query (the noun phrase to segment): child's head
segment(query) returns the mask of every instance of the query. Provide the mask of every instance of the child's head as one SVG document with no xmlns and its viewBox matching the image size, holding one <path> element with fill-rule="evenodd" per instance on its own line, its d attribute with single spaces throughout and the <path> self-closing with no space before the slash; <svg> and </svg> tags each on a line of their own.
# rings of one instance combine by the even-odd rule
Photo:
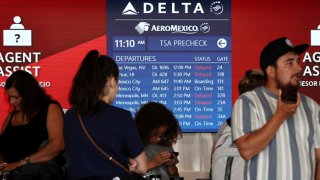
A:
<svg viewBox="0 0 320 180">
<path fill-rule="evenodd" d="M 172 145 L 176 143 L 177 139 L 181 137 L 181 130 L 178 122 L 171 111 L 161 104 L 156 102 L 149 102 L 146 104 L 144 104 L 136 114 L 135 119 L 139 132 L 143 142 L 145 145 L 150 144 L 160 144 L 166 146 Z"/>
</svg>

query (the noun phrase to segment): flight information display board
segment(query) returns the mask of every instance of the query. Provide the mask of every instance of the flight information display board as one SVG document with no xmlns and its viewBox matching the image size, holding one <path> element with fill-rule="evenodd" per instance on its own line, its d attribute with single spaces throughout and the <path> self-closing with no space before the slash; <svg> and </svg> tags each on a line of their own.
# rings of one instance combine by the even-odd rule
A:
<svg viewBox="0 0 320 180">
<path fill-rule="evenodd" d="M 155 2 L 130 1 L 107 0 L 107 48 L 108 55 L 114 58 L 120 68 L 119 91 L 113 105 L 130 110 L 134 115 L 141 105 L 150 101 L 157 101 L 167 106 L 178 119 L 183 132 L 215 132 L 220 126 L 231 114 L 232 101 L 231 76 L 231 5 L 231 1 L 197 1 L 183 2 L 167 1 Z"/>
</svg>

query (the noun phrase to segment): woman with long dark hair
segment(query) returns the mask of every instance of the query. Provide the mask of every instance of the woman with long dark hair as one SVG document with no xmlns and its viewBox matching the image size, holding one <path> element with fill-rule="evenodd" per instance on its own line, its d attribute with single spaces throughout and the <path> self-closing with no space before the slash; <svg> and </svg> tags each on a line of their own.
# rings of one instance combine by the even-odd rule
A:
<svg viewBox="0 0 320 180">
<path fill-rule="evenodd" d="M 72 87 L 70 91 L 69 100 L 72 108 L 67 111 L 64 122 L 66 147 L 69 158 L 69 179 L 93 179 L 98 180 L 107 179 L 111 179 L 115 177 L 122 179 L 129 175 L 126 171 L 111 161 L 111 159 L 115 159 L 121 164 L 135 173 L 144 174 L 146 171 L 146 157 L 142 141 L 140 139 L 138 132 L 131 114 L 129 111 L 113 106 L 112 103 L 118 92 L 118 86 L 119 70 L 117 64 L 109 56 L 100 55 L 98 51 L 92 50 L 86 55 L 79 68 L 73 80 Z M 107 158 L 90 142 L 88 137 L 82 128 L 79 120 L 82 120 L 84 126 L 99 147 L 111 157 Z"/>
<path fill-rule="evenodd" d="M 59 103 L 46 94 L 37 81 L 30 73 L 21 70 L 17 70 L 6 81 L 5 89 L 8 96 L 9 102 L 12 106 L 12 110 L 5 119 L 4 124 L 1 130 L 0 141 L 0 170 L 4 172 L 10 172 L 8 179 L 62 179 L 62 172 L 60 168 L 65 162 L 61 154 L 64 149 L 63 128 L 63 112 Z"/>
</svg>

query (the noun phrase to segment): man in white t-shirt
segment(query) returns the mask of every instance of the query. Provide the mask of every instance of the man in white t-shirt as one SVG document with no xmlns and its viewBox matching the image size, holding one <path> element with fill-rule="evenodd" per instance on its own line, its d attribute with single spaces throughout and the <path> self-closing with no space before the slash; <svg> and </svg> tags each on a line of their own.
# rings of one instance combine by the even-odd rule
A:
<svg viewBox="0 0 320 180">
<path fill-rule="evenodd" d="M 240 96 L 236 101 L 233 108 L 232 117 L 232 127 L 233 137 L 241 155 L 246 160 L 245 179 L 250 180 L 310 180 L 319 179 L 320 173 L 319 167 L 320 157 L 320 126 L 319 121 L 320 117 L 319 104 L 309 97 L 298 92 L 300 83 L 299 82 L 302 71 L 299 55 L 308 48 L 308 44 L 302 44 L 294 47 L 288 38 L 281 37 L 267 44 L 262 51 L 260 57 L 260 66 L 266 77 L 266 85 L 245 93 Z M 282 95 L 292 95 L 288 98 L 282 99 Z M 283 91 L 289 89 L 288 93 Z"/>
</svg>

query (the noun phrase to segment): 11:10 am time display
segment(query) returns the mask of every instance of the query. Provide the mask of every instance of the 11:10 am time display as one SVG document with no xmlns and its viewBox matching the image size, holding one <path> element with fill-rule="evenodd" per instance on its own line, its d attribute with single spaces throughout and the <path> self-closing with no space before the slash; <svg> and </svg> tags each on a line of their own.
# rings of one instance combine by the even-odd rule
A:
<svg viewBox="0 0 320 180">
<path fill-rule="evenodd" d="M 118 48 L 122 48 L 131 47 L 131 48 L 135 47 L 135 40 L 123 40 L 119 39 L 121 40 L 115 40 L 115 47 Z"/>
<path fill-rule="evenodd" d="M 113 38 L 113 50 L 118 51 L 134 51 L 138 50 L 139 51 L 144 50 L 142 51 L 146 50 L 146 45 L 145 38 L 142 36 L 116 36 L 114 37 Z"/>
</svg>

